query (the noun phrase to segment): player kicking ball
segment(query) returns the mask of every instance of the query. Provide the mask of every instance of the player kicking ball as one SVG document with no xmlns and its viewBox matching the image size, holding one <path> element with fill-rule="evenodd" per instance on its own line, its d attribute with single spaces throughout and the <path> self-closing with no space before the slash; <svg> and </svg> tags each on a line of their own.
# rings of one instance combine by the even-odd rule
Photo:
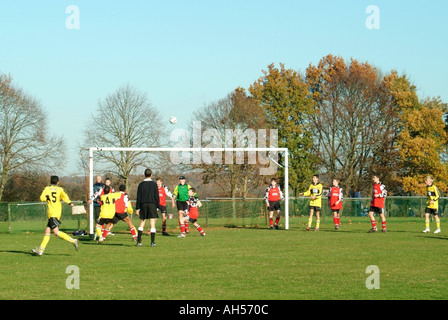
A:
<svg viewBox="0 0 448 320">
<path fill-rule="evenodd" d="M 113 226 L 119 222 L 119 221 L 123 221 L 127 224 L 132 236 L 133 241 L 137 241 L 137 233 L 136 229 L 127 213 L 133 214 L 133 209 L 129 199 L 129 195 L 126 192 L 126 186 L 122 184 L 119 187 L 119 193 L 122 195 L 115 202 L 115 216 L 113 220 Z M 109 233 L 110 235 L 110 228 Z"/>
<path fill-rule="evenodd" d="M 186 215 L 182 218 L 181 225 L 181 234 L 177 237 L 180 238 L 186 238 L 185 222 L 191 222 L 196 228 L 200 234 L 201 236 L 205 236 L 205 232 L 197 222 L 197 219 L 199 215 L 198 207 L 202 206 L 202 205 L 197 196 L 194 188 L 190 188 L 188 191 L 188 195 L 189 197 L 187 201 L 188 207 L 186 211 Z"/>
</svg>

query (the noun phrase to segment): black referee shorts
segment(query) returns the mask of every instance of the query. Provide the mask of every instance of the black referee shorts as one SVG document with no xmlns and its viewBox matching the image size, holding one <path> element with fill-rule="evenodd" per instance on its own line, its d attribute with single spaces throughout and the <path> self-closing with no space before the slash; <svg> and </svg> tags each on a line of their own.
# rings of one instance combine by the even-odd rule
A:
<svg viewBox="0 0 448 320">
<path fill-rule="evenodd" d="M 140 220 L 142 220 L 158 218 L 158 216 L 157 207 L 155 203 L 143 203 L 141 204 L 140 213 Z"/>
</svg>

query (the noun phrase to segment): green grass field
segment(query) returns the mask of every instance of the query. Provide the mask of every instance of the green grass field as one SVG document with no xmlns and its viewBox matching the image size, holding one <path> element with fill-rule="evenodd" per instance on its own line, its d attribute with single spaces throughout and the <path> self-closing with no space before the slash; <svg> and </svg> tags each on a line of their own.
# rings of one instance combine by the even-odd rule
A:
<svg viewBox="0 0 448 320">
<path fill-rule="evenodd" d="M 448 298 L 447 250 L 448 246 L 447 219 L 442 219 L 442 234 L 423 234 L 424 222 L 422 218 L 408 219 L 392 218 L 388 219 L 388 233 L 366 233 L 370 228 L 367 218 L 355 218 L 350 225 L 348 219 L 341 219 L 343 229 L 335 231 L 329 218 L 319 232 L 305 232 L 304 222 L 308 219 L 304 217 L 300 225 L 293 219 L 289 230 L 205 227 L 207 237 L 200 237 L 194 227 L 186 239 L 177 239 L 178 230 L 171 228 L 173 236 L 167 237 L 157 234 L 157 247 L 150 247 L 150 236 L 144 236 L 144 247 L 136 247 L 129 234 L 124 231 L 125 224 L 117 225 L 114 236 L 109 237 L 105 243 L 100 245 L 85 237 L 80 237 L 80 249 L 77 253 L 72 245 L 53 236 L 43 256 L 32 256 L 31 249 L 38 246 L 42 240 L 43 232 L 0 234 L 0 300 L 28 299 L 95 299 L 230 300 L 300 300 L 304 299 L 321 300 L 344 299 L 369 300 L 374 299 L 399 300 L 404 299 L 435 300 Z M 366 280 L 369 275 L 365 269 L 371 265 L 378 266 L 380 273 L 380 289 L 367 289 Z M 65 272 L 70 264 L 79 267 L 80 289 L 67 289 L 66 280 L 71 274 Z"/>
</svg>

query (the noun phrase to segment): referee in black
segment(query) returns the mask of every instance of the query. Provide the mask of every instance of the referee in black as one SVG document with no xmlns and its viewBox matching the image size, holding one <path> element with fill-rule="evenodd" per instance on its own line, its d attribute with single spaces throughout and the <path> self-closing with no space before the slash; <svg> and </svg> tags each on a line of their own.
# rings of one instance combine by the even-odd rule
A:
<svg viewBox="0 0 448 320">
<path fill-rule="evenodd" d="M 147 218 L 150 220 L 151 246 L 156 246 L 155 242 L 156 228 L 156 223 L 158 216 L 157 210 L 159 206 L 159 195 L 158 188 L 156 182 L 152 180 L 152 170 L 148 168 L 144 171 L 145 179 L 139 185 L 137 190 L 136 211 L 140 218 L 140 224 L 138 230 L 137 242 L 137 246 L 142 246 L 142 236 L 145 226 Z"/>
</svg>

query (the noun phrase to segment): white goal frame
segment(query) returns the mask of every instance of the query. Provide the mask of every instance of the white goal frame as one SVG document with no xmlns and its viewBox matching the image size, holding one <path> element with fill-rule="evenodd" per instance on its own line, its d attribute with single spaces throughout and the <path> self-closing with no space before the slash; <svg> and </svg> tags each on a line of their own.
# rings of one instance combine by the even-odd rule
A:
<svg viewBox="0 0 448 320">
<path fill-rule="evenodd" d="M 218 147 L 208 148 L 187 148 L 165 147 L 134 148 L 111 147 L 91 147 L 89 150 L 89 192 L 90 198 L 93 194 L 93 183 L 94 185 L 93 176 L 93 153 L 96 151 L 100 152 L 103 151 L 114 151 L 121 152 L 119 151 L 150 152 L 265 152 L 269 151 L 274 152 L 284 152 L 285 156 L 284 164 L 285 174 L 284 188 L 285 206 L 284 215 L 285 213 L 285 229 L 289 229 L 289 153 L 288 148 L 275 148 L 265 147 L 243 148 L 222 148 Z M 90 216 L 89 223 L 90 235 L 93 236 L 94 230 L 94 216 L 93 203 L 92 201 L 89 212 Z"/>
</svg>

